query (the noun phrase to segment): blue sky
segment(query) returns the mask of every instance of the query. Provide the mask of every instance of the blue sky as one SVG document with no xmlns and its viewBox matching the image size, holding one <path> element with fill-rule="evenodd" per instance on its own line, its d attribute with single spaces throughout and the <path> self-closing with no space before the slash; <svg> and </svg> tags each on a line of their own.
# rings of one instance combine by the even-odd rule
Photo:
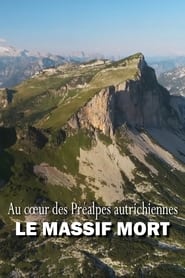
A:
<svg viewBox="0 0 185 278">
<path fill-rule="evenodd" d="M 160 55 L 180 55 L 185 54 L 185 0 L 0 0 L 0 41 L 5 38 L 8 43 L 22 49 L 36 50 L 45 52 L 64 53 L 83 50 L 87 52 L 96 53 L 103 53 L 106 55 L 125 55 L 140 51 L 147 55 L 153 56 Z"/>
</svg>

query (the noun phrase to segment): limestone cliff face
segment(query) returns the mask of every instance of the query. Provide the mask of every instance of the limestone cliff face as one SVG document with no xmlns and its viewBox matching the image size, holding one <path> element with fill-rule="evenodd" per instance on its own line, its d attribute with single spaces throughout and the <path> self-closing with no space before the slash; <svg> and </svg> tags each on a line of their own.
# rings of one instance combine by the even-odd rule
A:
<svg viewBox="0 0 185 278">
<path fill-rule="evenodd" d="M 102 90 L 97 94 L 83 107 L 75 114 L 74 114 L 68 122 L 68 125 L 72 128 L 93 128 L 101 130 L 104 134 L 111 134 L 113 133 L 114 117 L 115 113 L 114 109 L 115 105 L 114 103 L 115 99 L 115 89 L 113 86 Z"/>
<path fill-rule="evenodd" d="M 150 68 L 145 64 L 140 70 L 140 76 L 135 80 L 129 80 L 118 86 L 116 90 L 115 99 L 115 112 L 116 110 L 114 126 L 120 126 L 125 122 L 132 127 L 142 127 L 146 128 L 155 127 L 160 127 L 167 126 L 169 121 L 171 117 L 171 109 L 169 104 L 170 98 L 169 94 L 166 89 L 159 85 L 157 82 L 154 70 Z"/>
<path fill-rule="evenodd" d="M 183 127 L 185 127 L 185 97 L 183 96 L 179 96 L 171 95 L 170 98 L 170 103 L 172 107 L 173 107 L 177 114 L 179 119 L 182 124 Z"/>
<path fill-rule="evenodd" d="M 167 90 L 158 84 L 154 70 L 147 65 L 143 56 L 140 56 L 137 63 L 138 72 L 137 77 L 125 81 L 116 85 L 103 89 L 98 93 L 83 107 L 75 114 L 71 118 L 68 122 L 69 128 L 92 128 L 101 130 L 105 134 L 112 134 L 116 128 L 126 123 L 129 126 L 133 128 L 160 128 L 169 126 L 173 124 L 173 128 L 179 126 L 178 118 L 176 116 L 170 104 L 170 96 Z"/>
</svg>

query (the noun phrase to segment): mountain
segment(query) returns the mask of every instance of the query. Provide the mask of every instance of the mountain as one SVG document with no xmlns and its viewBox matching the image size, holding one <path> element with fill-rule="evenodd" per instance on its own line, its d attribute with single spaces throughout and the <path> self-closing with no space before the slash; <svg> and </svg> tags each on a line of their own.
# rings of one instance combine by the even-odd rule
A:
<svg viewBox="0 0 185 278">
<path fill-rule="evenodd" d="M 47 54 L 42 54 L 37 52 L 33 52 L 26 50 L 19 50 L 12 46 L 10 46 L 4 43 L 0 42 L 0 88 L 12 87 L 18 84 L 44 69 L 50 68 L 54 68 L 61 65 L 71 62 L 77 63 L 87 61 L 93 57 L 97 57 L 101 55 L 97 54 L 93 54 L 89 56 L 83 52 L 73 53 L 67 56 L 55 55 L 49 53 Z"/>
<path fill-rule="evenodd" d="M 45 70 L 11 89 L 0 90 L 1 123 L 0 132 L 0 182 L 1 186 L 0 203 L 0 254 L 1 264 L 0 275 L 6 277 L 50 277 L 103 277 L 185 277 L 185 264 L 183 258 L 185 254 L 184 232 L 185 220 L 185 139 L 184 120 L 177 107 L 172 105 L 172 97 L 167 90 L 158 83 L 154 70 L 148 66 L 142 54 L 138 53 L 118 61 L 98 60 L 79 64 L 69 63 L 58 67 Z M 83 206 L 119 207 L 121 212 L 126 207 L 139 207 L 143 204 L 152 208 L 154 213 L 129 214 L 125 213 L 98 215 L 98 221 L 110 221 L 114 223 L 121 221 L 143 222 L 154 221 L 160 222 L 171 221 L 170 233 L 168 237 L 159 236 L 151 237 L 144 236 L 118 237 L 114 231 L 107 237 L 19 237 L 15 236 L 15 218 L 24 221 L 90 221 L 95 220 L 95 216 L 89 213 L 69 215 L 23 215 L 14 217 L 7 214 L 10 202 L 22 207 L 31 206 L 54 206 L 56 201 L 63 207 L 71 207 L 71 203 L 75 201 L 83 210 Z M 165 212 L 156 214 L 156 209 Z"/>
<path fill-rule="evenodd" d="M 22 53 L 14 47 L 5 45 L 1 43 L 0 48 L 0 54 L 1 58 L 3 56 L 7 57 L 8 56 L 15 57 L 13 56 L 18 56 Z"/>
<path fill-rule="evenodd" d="M 180 67 L 184 67 L 185 65 L 185 57 L 183 56 L 178 56 L 176 57 L 148 57 L 147 60 L 150 66 L 154 68 L 156 72 L 157 76 L 158 76 L 163 73 L 169 71 L 174 70 L 176 68 Z"/>
<path fill-rule="evenodd" d="M 41 53 L 27 50 L 18 49 L 15 47 L 9 45 L 5 42 L 0 41 L 0 88 L 12 87 L 31 77 L 36 73 L 38 73 L 44 69 L 50 68 L 54 68 L 67 63 L 80 63 L 87 62 L 93 59 L 97 60 L 104 60 L 105 58 L 103 54 L 97 53 L 86 53 L 83 51 L 79 51 L 73 52 L 63 55 L 55 55 L 50 53 L 46 54 Z M 161 74 L 165 72 L 173 70 L 178 67 L 185 67 L 185 56 L 178 56 L 176 57 L 147 57 L 147 60 L 150 66 L 155 69 L 157 77 Z M 113 61 L 119 59 L 113 56 L 110 59 Z"/>
<path fill-rule="evenodd" d="M 178 114 L 179 118 L 181 118 L 181 120 L 185 122 L 185 75 L 185 67 L 178 67 L 170 71 L 165 72 L 159 75 L 158 80 L 160 84 L 161 84 L 169 90 L 171 96 L 171 100 L 170 101 L 172 106 Z"/>
<path fill-rule="evenodd" d="M 161 84 L 169 90 L 170 94 L 178 96 L 185 96 L 185 67 L 178 67 L 174 69 L 163 73 L 160 76 L 159 74 L 158 80 L 160 84 Z"/>
<path fill-rule="evenodd" d="M 46 56 L 32 56 L 26 51 L 19 52 L 15 50 L 16 51 L 11 50 L 11 48 L 9 52 L 4 50 L 3 55 L 0 48 L 0 87 L 3 88 L 8 87 L 12 87 L 16 85 L 29 78 L 37 72 L 41 71 L 41 70 L 49 67 L 55 67 L 61 64 L 67 63 L 67 61 L 64 57 L 60 56 L 52 56 L 54 57 Z"/>
</svg>

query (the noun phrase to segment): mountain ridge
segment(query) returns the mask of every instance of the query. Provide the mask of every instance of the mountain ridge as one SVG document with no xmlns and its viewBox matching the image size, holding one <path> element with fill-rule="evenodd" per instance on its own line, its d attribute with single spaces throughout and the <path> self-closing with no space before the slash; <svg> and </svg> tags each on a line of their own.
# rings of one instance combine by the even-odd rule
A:
<svg viewBox="0 0 185 278">
<path fill-rule="evenodd" d="M 160 85 L 157 81 L 154 70 L 146 64 L 144 57 L 140 52 L 119 61 L 106 64 L 106 62 L 94 65 L 94 73 L 90 72 L 92 64 L 88 63 L 85 69 L 78 66 L 63 66 L 53 70 L 53 72 L 48 71 L 44 72 L 39 75 L 34 77 L 33 81 L 28 81 L 14 89 L 17 94 L 13 94 L 15 101 L 13 99 L 12 108 L 19 102 L 19 98 L 25 98 L 29 99 L 32 95 L 32 91 L 36 88 L 34 84 L 45 84 L 45 79 L 52 80 L 58 84 L 62 81 L 62 86 L 56 89 L 52 90 L 48 87 L 40 96 L 47 97 L 47 94 L 57 96 L 61 96 L 65 99 L 67 95 L 73 94 L 69 99 L 70 101 L 58 103 L 54 109 L 52 108 L 51 112 L 43 117 L 39 123 L 39 120 L 35 126 L 44 128 L 61 126 L 68 121 L 68 125 L 72 127 L 85 126 L 89 120 L 87 115 L 91 115 L 91 121 L 93 121 L 93 114 L 96 114 L 96 105 L 99 105 L 99 112 L 105 111 L 102 120 L 100 115 L 96 117 L 95 122 L 99 119 L 104 125 L 103 129 L 109 129 L 113 134 L 115 127 L 126 123 L 132 127 L 144 128 L 165 127 L 172 125 L 180 128 L 184 123 L 179 114 L 179 112 L 174 105 L 171 105 L 171 97 L 168 91 Z M 63 121 L 58 117 L 61 108 L 66 110 L 65 117 Z M 78 68 L 81 72 L 79 76 L 75 77 L 75 72 Z M 95 113 L 93 113 L 92 97 L 95 97 L 94 109 Z M 89 112 L 87 107 L 83 109 L 84 106 L 91 106 L 91 112 Z M 81 85 L 71 85 L 79 82 L 81 78 Z M 87 77 L 83 76 L 84 70 L 87 71 Z M 24 90 L 30 91 L 30 95 L 24 93 Z M 64 81 L 59 79 L 64 75 Z M 106 126 L 106 120 L 111 126 Z M 43 89 L 38 87 L 38 91 Z M 105 102 L 102 102 L 103 98 L 105 98 Z M 38 102 L 40 97 L 38 93 Z M 88 74 L 91 76 L 89 80 Z M 22 92 L 19 93 L 21 87 Z M 86 108 L 86 112 L 82 111 Z M 64 70 L 67 73 L 63 74 Z M 98 93 L 101 96 L 98 98 Z M 81 109 L 81 116 L 79 111 Z"/>
<path fill-rule="evenodd" d="M 174 128 L 174 123 L 172 119 L 176 116 L 170 109 L 170 96 L 167 90 L 158 84 L 154 70 L 147 66 L 147 65 L 142 54 L 138 54 L 138 59 L 135 72 L 134 77 L 130 76 L 125 82 L 123 77 L 121 82 L 101 90 L 100 92 L 95 95 L 93 104 L 93 99 L 71 117 L 68 123 L 71 128 L 85 127 L 89 124 L 93 127 L 99 129 L 108 135 L 113 134 L 116 128 L 126 123 L 133 128 L 151 128 L 158 127 L 156 128 L 167 127 L 171 122 Z M 176 117 L 176 128 L 180 123 L 178 117 Z M 97 123 L 99 118 L 101 123 Z M 102 113 L 103 109 L 105 113 Z"/>
</svg>

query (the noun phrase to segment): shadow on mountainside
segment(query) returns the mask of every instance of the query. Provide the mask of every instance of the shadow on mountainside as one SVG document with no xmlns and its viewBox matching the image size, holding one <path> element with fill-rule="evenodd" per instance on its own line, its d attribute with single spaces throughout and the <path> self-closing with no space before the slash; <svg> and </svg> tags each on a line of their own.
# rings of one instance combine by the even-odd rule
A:
<svg viewBox="0 0 185 278">
<path fill-rule="evenodd" d="M 11 171 L 11 167 L 12 167 L 14 163 L 14 159 L 12 155 L 8 152 L 9 151 L 4 150 L 10 147 L 16 143 L 16 133 L 15 128 L 10 128 L 0 127 L 0 187 L 4 185 L 9 179 L 12 173 Z"/>
<path fill-rule="evenodd" d="M 17 138 L 16 135 L 16 131 L 14 127 L 7 128 L 5 127 L 0 127 L 0 149 L 4 149 L 8 148 L 16 143 Z"/>
<path fill-rule="evenodd" d="M 16 90 L 6 88 L 6 92 L 7 100 L 8 104 L 12 103 L 14 95 L 16 92 Z"/>
</svg>

